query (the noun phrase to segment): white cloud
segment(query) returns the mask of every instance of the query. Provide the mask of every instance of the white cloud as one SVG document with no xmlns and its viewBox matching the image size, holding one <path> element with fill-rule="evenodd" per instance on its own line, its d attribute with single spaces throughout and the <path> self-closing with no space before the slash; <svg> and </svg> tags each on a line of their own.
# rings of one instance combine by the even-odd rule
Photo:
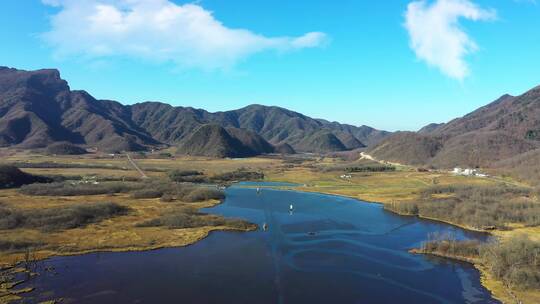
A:
<svg viewBox="0 0 540 304">
<path fill-rule="evenodd" d="M 58 7 L 59 11 L 51 17 L 52 30 L 42 35 L 46 42 L 52 46 L 59 57 L 78 55 L 93 58 L 122 55 L 161 61 L 172 61 L 183 67 L 199 67 L 209 69 L 230 67 L 242 59 L 256 53 L 271 50 L 281 52 L 320 46 L 326 41 L 326 34 L 319 32 L 311 32 L 298 37 L 268 37 L 243 29 L 234 29 L 225 26 L 208 11 L 196 4 L 179 5 L 167 0 L 41 0 L 46 5 Z"/>
<path fill-rule="evenodd" d="M 496 11 L 483 9 L 468 0 L 437 0 L 430 4 L 427 0 L 410 2 L 405 15 L 406 19 L 405 25 L 410 37 L 410 45 L 418 58 L 435 67 L 445 74 L 456 79 L 463 80 L 469 73 L 469 68 L 465 60 L 466 55 L 475 52 L 478 48 L 476 44 L 468 35 L 459 24 L 460 19 L 466 19 L 474 21 L 489 20 L 496 18 Z"/>
</svg>

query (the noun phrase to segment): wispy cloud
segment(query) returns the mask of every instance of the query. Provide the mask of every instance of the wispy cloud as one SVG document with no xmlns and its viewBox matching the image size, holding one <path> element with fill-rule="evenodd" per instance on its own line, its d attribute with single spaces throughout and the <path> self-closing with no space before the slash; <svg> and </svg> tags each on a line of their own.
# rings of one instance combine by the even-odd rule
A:
<svg viewBox="0 0 540 304">
<path fill-rule="evenodd" d="M 53 47 L 57 56 L 84 56 L 90 58 L 101 58 L 111 56 L 126 56 L 162 61 L 172 61 L 183 67 L 193 67 L 209 69 L 218 69 L 229 68 L 244 58 L 259 52 L 268 51 L 284 52 L 321 46 L 328 38 L 323 32 L 311 32 L 295 37 L 286 36 L 278 37 L 269 37 L 244 29 L 229 28 L 216 19 L 211 12 L 196 4 L 179 5 L 167 0 L 41 0 L 44 4 L 58 7 L 59 11 L 51 17 L 51 30 L 43 34 L 45 41 Z"/>
<path fill-rule="evenodd" d="M 468 35 L 460 24 L 461 19 L 476 21 L 489 20 L 496 18 L 495 10 L 481 8 L 470 0 L 437 0 L 433 2 L 422 0 L 409 3 L 405 16 L 405 25 L 410 37 L 410 45 L 418 58 L 424 61 L 429 65 L 436 67 L 443 73 L 455 79 L 462 80 L 469 74 L 469 68 L 465 59 L 466 55 L 475 52 L 478 48 L 477 44 Z"/>
</svg>

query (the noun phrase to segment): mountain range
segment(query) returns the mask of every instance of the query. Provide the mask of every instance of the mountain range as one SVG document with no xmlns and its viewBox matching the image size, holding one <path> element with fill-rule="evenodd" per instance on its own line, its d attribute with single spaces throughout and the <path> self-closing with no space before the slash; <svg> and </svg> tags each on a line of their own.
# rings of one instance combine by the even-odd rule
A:
<svg viewBox="0 0 540 304">
<path fill-rule="evenodd" d="M 540 146 L 540 87 L 536 87 L 520 96 L 505 95 L 491 103 L 464 116 L 443 124 L 431 124 L 421 129 L 417 132 L 396 132 L 375 145 L 368 148 L 368 153 L 377 158 L 406 164 L 431 166 L 445 168 L 457 166 L 478 167 L 498 167 L 502 164 L 518 163 L 523 164 L 525 159 L 533 160 L 538 158 Z"/>
<path fill-rule="evenodd" d="M 107 152 L 143 150 L 165 145 L 178 146 L 178 153 L 219 157 L 240 157 L 275 152 L 280 153 L 309 152 L 322 153 L 357 149 L 377 144 L 391 133 L 366 126 L 355 126 L 313 118 L 280 107 L 252 105 L 236 110 L 212 113 L 205 110 L 188 107 L 176 107 L 160 102 L 145 102 L 132 105 L 124 105 L 116 101 L 96 99 L 84 91 L 71 90 L 67 82 L 61 78 L 59 70 L 49 69 L 26 71 L 0 66 L 0 146 L 10 146 L 20 148 L 43 148 L 59 142 L 97 148 Z"/>
<path fill-rule="evenodd" d="M 511 165 L 525 168 L 540 155 L 540 86 L 519 96 L 504 95 L 495 101 L 464 116 L 445 123 L 432 123 L 415 132 L 387 132 L 364 126 L 355 126 L 313 118 L 280 107 L 257 105 L 250 105 L 240 109 L 214 113 L 190 107 L 177 107 L 158 102 L 145 102 L 132 105 L 124 105 L 116 101 L 96 99 L 84 91 L 71 90 L 67 82 L 60 77 L 59 71 L 52 69 L 29 71 L 0 67 L 0 146 L 34 149 L 47 147 L 53 144 L 68 143 L 85 147 L 94 147 L 107 152 L 144 150 L 164 146 L 176 146 L 180 154 L 197 155 L 216 157 L 244 157 L 267 153 L 288 153 L 303 152 L 324 153 L 365 148 L 369 154 L 380 159 L 412 165 L 446 168 L 457 166 L 478 167 L 506 167 Z"/>
</svg>

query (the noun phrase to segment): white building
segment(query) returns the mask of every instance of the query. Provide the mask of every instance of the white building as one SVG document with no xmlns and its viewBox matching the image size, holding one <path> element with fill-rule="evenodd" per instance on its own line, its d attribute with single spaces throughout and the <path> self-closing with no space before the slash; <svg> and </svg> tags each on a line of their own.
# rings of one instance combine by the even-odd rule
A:
<svg viewBox="0 0 540 304">
<path fill-rule="evenodd" d="M 453 169 L 452 173 L 456 175 L 467 176 L 488 177 L 486 176 L 488 175 L 480 173 L 477 169 L 473 169 L 469 168 L 463 169 L 459 167 L 457 167 Z"/>
</svg>

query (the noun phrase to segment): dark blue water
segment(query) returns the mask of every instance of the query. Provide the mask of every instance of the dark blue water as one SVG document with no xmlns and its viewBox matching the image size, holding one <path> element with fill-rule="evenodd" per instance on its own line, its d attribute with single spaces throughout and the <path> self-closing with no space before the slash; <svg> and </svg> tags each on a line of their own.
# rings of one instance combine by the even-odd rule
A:
<svg viewBox="0 0 540 304">
<path fill-rule="evenodd" d="M 263 188 L 261 193 L 244 186 L 227 189 L 227 198 L 224 203 L 206 211 L 227 216 L 244 218 L 260 225 L 261 231 L 246 233 L 218 232 L 191 246 L 144 252 L 91 254 L 79 256 L 54 258 L 44 261 L 40 267 L 53 266 L 56 273 L 44 272 L 30 282 L 37 290 L 30 294 L 36 301 L 58 297 L 78 303 L 318 303 L 497 303 L 479 283 L 479 273 L 470 265 L 441 259 L 409 254 L 406 250 L 418 246 L 432 232 L 453 232 L 456 237 L 484 239 L 484 235 L 466 232 L 452 226 L 400 216 L 384 211 L 380 205 L 364 203 L 343 197 Z M 264 222 L 267 227 L 266 232 L 262 229 Z M 295 208 L 290 212 L 290 204 Z"/>
<path fill-rule="evenodd" d="M 234 186 L 237 187 L 259 187 L 264 188 L 268 187 L 273 188 L 292 188 L 296 187 L 301 186 L 300 184 L 284 182 L 252 182 L 246 181 L 248 182 L 241 182 Z"/>
</svg>

